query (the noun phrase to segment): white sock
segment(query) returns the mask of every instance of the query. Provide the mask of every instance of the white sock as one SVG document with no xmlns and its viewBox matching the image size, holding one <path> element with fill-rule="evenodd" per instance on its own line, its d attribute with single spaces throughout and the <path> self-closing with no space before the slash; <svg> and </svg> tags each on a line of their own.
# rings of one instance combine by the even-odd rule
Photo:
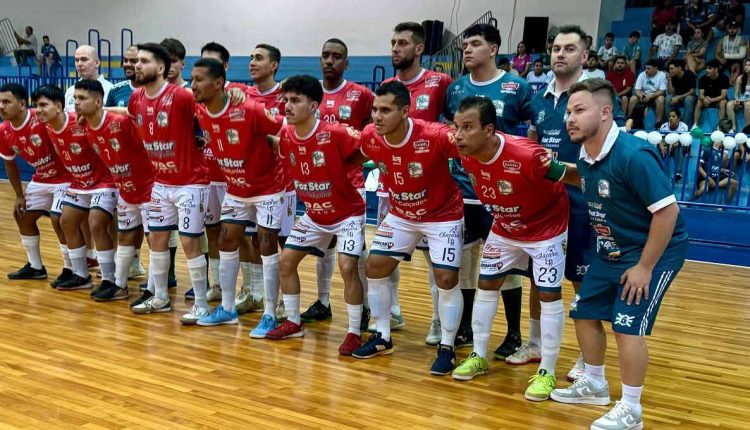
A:
<svg viewBox="0 0 750 430">
<path fill-rule="evenodd" d="M 438 307 L 439 295 L 438 288 L 435 281 L 434 276 L 434 272 L 430 269 L 428 272 L 429 281 L 431 297 L 432 311 L 432 321 L 439 321 L 440 319 L 439 311 Z"/>
<path fill-rule="evenodd" d="M 153 294 L 155 294 L 155 285 L 153 276 L 153 272 L 150 267 L 147 276 L 147 290 Z M 167 276 L 168 278 L 168 274 L 167 272 Z"/>
<path fill-rule="evenodd" d="M 115 249 L 108 250 L 99 250 L 97 254 L 101 272 L 102 280 L 113 282 L 115 281 Z"/>
<path fill-rule="evenodd" d="M 585 368 L 585 372 L 586 378 L 592 382 L 597 388 L 601 388 L 606 384 L 605 373 L 605 365 L 596 366 L 584 363 Z"/>
<path fill-rule="evenodd" d="M 282 294 L 283 300 L 287 314 L 287 319 L 292 322 L 298 325 L 302 324 L 301 323 L 300 304 L 300 294 Z"/>
<path fill-rule="evenodd" d="M 276 319 L 276 308 L 279 291 L 279 253 L 268 256 L 261 256 L 263 273 L 263 283 L 265 295 L 265 305 L 264 314 L 272 316 Z"/>
<path fill-rule="evenodd" d="M 88 275 L 88 267 L 86 259 L 86 254 L 87 250 L 84 244 L 81 248 L 69 249 L 69 254 L 74 273 L 82 278 L 86 278 Z"/>
<path fill-rule="evenodd" d="M 391 302 L 390 309 L 390 313 L 397 315 L 401 314 L 400 302 L 399 297 L 399 293 L 400 271 L 398 266 L 394 271 L 394 272 L 391 276 L 391 282 L 389 283 Z M 395 276 L 395 281 L 393 280 Z"/>
<path fill-rule="evenodd" d="M 220 285 L 218 286 L 224 285 L 221 283 L 220 270 L 220 259 L 212 258 L 209 257 L 209 266 L 213 280 L 212 286 L 215 285 Z M 236 276 L 235 281 L 236 283 Z"/>
<path fill-rule="evenodd" d="M 239 265 L 242 276 L 242 281 L 241 288 L 246 289 L 250 289 L 252 292 L 252 270 L 251 263 L 247 262 L 240 261 Z"/>
<path fill-rule="evenodd" d="M 360 280 L 362 285 L 363 291 L 363 306 L 369 308 L 368 296 L 369 286 L 365 272 L 366 268 L 366 261 L 370 253 L 365 249 L 358 260 L 358 272 Z"/>
<path fill-rule="evenodd" d="M 473 306 L 472 322 L 473 340 L 473 351 L 482 357 L 486 359 L 489 339 L 493 320 L 498 309 L 499 295 L 499 291 L 478 289 L 476 293 L 475 300 Z"/>
<path fill-rule="evenodd" d="M 630 407 L 636 414 L 641 415 L 642 413 L 642 407 L 640 402 L 643 386 L 635 387 L 626 385 L 623 382 L 622 387 L 622 401 Z"/>
<path fill-rule="evenodd" d="M 348 318 L 348 333 L 352 333 L 357 335 L 361 335 L 361 330 L 360 330 L 362 310 L 363 305 L 350 304 L 346 304 L 347 308 Z"/>
<path fill-rule="evenodd" d="M 318 298 L 324 306 L 328 306 L 330 302 L 329 301 L 332 280 L 335 264 L 335 249 L 326 249 L 324 256 L 316 259 L 317 286 Z"/>
<path fill-rule="evenodd" d="M 26 251 L 27 255 L 27 260 L 30 264 L 32 268 L 37 269 L 41 269 L 43 266 L 40 251 L 40 235 L 28 236 L 21 235 L 21 240 L 22 244 Z"/>
<path fill-rule="evenodd" d="M 96 249 L 92 248 L 88 249 L 87 247 L 86 254 L 86 258 L 93 259 L 97 259 L 97 254 Z"/>
<path fill-rule="evenodd" d="M 134 249 L 134 257 L 130 264 L 129 265 L 133 267 L 136 271 L 140 266 L 140 256 L 141 252 L 140 248 L 137 248 L 133 247 Z"/>
<path fill-rule="evenodd" d="M 459 286 L 459 284 L 448 290 L 442 289 L 438 289 L 439 295 L 438 303 L 442 335 L 441 344 L 450 346 L 454 345 L 455 337 L 457 333 L 463 310 L 463 295 Z"/>
<path fill-rule="evenodd" d="M 63 261 L 63 267 L 72 270 L 72 263 L 70 258 L 69 251 L 67 245 L 61 244 L 59 246 L 61 253 Z"/>
<path fill-rule="evenodd" d="M 164 300 L 168 300 L 168 276 L 170 260 L 170 255 L 169 251 L 152 251 L 150 253 L 150 262 L 149 269 L 150 275 L 153 279 L 154 290 L 153 292 L 157 298 Z"/>
<path fill-rule="evenodd" d="M 371 311 L 371 315 L 375 318 L 376 324 L 376 330 L 381 333 L 383 339 L 389 342 L 391 335 L 390 322 L 391 300 L 391 278 L 368 278 L 369 287 L 368 296 Z"/>
<path fill-rule="evenodd" d="M 540 325 L 542 337 L 541 348 L 541 361 L 539 369 L 545 369 L 550 375 L 555 375 L 555 368 L 557 359 L 559 355 L 560 346 L 563 332 L 564 320 L 564 307 L 562 299 L 551 302 L 541 302 L 541 312 Z"/>
<path fill-rule="evenodd" d="M 251 264 L 252 294 L 255 299 L 259 299 L 265 297 L 264 276 L 263 264 L 249 263 Z"/>
<path fill-rule="evenodd" d="M 235 306 L 234 301 L 236 290 L 236 286 L 239 270 L 241 264 L 239 260 L 239 250 L 229 252 L 219 251 L 220 259 L 220 264 L 217 265 L 219 273 L 218 284 L 221 285 L 222 307 L 227 311 L 233 311 Z"/>
<path fill-rule="evenodd" d="M 208 307 L 207 296 L 207 286 L 206 282 L 207 274 L 207 263 L 205 257 L 201 255 L 192 259 L 187 260 L 187 264 L 193 290 L 195 297 L 195 304 L 199 306 Z"/>
<path fill-rule="evenodd" d="M 529 318 L 529 332 L 528 343 L 533 345 L 540 346 L 541 344 L 541 336 L 540 321 L 535 319 Z"/>
<path fill-rule="evenodd" d="M 135 261 L 135 246 L 125 246 L 121 245 L 117 247 L 115 258 L 115 285 L 121 288 L 126 288 L 127 286 L 128 273 L 132 262 Z"/>
</svg>

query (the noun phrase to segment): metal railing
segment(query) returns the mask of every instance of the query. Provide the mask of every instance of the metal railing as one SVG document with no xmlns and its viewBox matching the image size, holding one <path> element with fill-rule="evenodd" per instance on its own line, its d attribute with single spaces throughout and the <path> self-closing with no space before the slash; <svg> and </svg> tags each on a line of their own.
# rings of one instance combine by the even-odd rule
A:
<svg viewBox="0 0 750 430">
<path fill-rule="evenodd" d="M 120 58 L 122 63 L 124 63 L 124 53 L 129 47 L 133 45 L 133 30 L 128 28 L 123 28 L 120 33 L 121 51 Z M 129 34 L 129 42 L 126 46 L 125 42 L 126 38 L 125 34 Z"/>
<path fill-rule="evenodd" d="M 464 29 L 461 33 L 456 36 L 441 49 L 434 54 L 427 57 L 422 60 L 423 67 L 448 74 L 455 80 L 462 75 L 463 67 L 462 59 L 463 53 L 463 40 L 466 29 Z M 488 11 L 466 28 L 478 24 L 489 24 L 497 28 L 497 19 L 493 17 L 492 12 Z"/>
<path fill-rule="evenodd" d="M 0 55 L 5 55 L 13 53 L 19 46 L 16 38 L 14 29 L 9 19 L 10 18 L 3 18 L 0 22 Z"/>
</svg>

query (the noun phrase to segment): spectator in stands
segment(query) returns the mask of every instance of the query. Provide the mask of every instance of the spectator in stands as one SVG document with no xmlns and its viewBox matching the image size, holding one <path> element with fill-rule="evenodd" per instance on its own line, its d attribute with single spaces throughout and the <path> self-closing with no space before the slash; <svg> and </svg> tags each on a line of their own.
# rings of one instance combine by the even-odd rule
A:
<svg viewBox="0 0 750 430">
<path fill-rule="evenodd" d="M 689 0 L 690 2 L 687 8 L 685 19 L 686 26 L 684 28 L 685 34 L 689 36 L 689 32 L 699 28 L 701 29 L 708 42 L 711 39 L 712 35 L 711 29 L 716 20 L 716 15 L 712 5 L 708 2 L 703 0 Z"/>
<path fill-rule="evenodd" d="M 603 70 L 599 69 L 599 62 L 597 54 L 595 51 L 589 51 L 589 54 L 587 62 L 587 67 L 584 73 L 588 79 L 593 78 L 598 78 L 605 79 L 605 74 Z"/>
<path fill-rule="evenodd" d="M 645 122 L 645 118 L 648 112 L 648 108 L 646 104 L 642 103 L 636 103 L 635 106 L 632 106 L 632 111 L 629 116 L 626 122 L 625 127 L 628 132 L 635 130 L 642 130 L 646 129 Z"/>
<path fill-rule="evenodd" d="M 718 62 L 723 66 L 723 71 L 729 72 L 730 76 L 729 82 L 732 86 L 735 80 L 741 72 L 742 61 L 746 57 L 747 51 L 747 45 L 745 40 L 739 33 L 739 27 L 737 22 L 732 21 L 727 26 L 727 35 L 721 38 L 716 46 L 715 57 Z"/>
<path fill-rule="evenodd" d="M 590 35 L 587 35 L 586 38 L 587 44 L 587 48 L 590 50 L 594 50 L 593 39 L 594 38 Z"/>
<path fill-rule="evenodd" d="M 726 202 L 730 203 L 737 189 L 738 182 L 733 177 L 733 173 L 729 165 L 729 153 L 723 147 L 721 141 L 713 143 L 712 149 L 704 149 L 702 152 L 698 172 L 699 178 L 695 195 L 696 199 L 700 198 L 706 191 L 712 191 L 717 188 L 717 183 L 719 189 L 726 189 L 729 185 L 729 191 Z"/>
<path fill-rule="evenodd" d="M 650 60 L 646 63 L 645 70 L 638 75 L 635 86 L 635 95 L 631 97 L 629 105 L 632 110 L 637 103 L 642 103 L 648 106 L 654 106 L 656 121 L 657 126 L 661 124 L 664 113 L 664 108 L 665 96 L 667 88 L 667 81 L 666 74 L 658 69 L 658 63 L 654 60 Z"/>
<path fill-rule="evenodd" d="M 49 36 L 45 35 L 43 37 L 43 44 L 41 48 L 41 54 L 42 62 L 44 66 L 47 75 L 55 75 L 57 71 L 61 70 L 61 57 L 56 47 L 50 43 Z"/>
<path fill-rule="evenodd" d="M 682 121 L 681 114 L 678 109 L 674 109 L 669 112 L 668 121 L 663 124 L 662 125 L 659 130 L 661 132 L 677 132 L 675 133 L 689 132 L 689 128 L 687 124 Z"/>
<path fill-rule="evenodd" d="M 554 36 L 550 36 L 547 40 L 545 53 L 542 53 L 539 57 L 542 61 L 544 73 L 551 71 L 551 52 L 552 48 L 555 38 Z"/>
<path fill-rule="evenodd" d="M 547 77 L 543 69 L 543 62 L 540 58 L 534 61 L 534 66 L 532 72 L 527 75 L 527 80 L 531 86 L 535 95 L 540 89 L 545 89 L 547 82 Z"/>
<path fill-rule="evenodd" d="M 532 62 L 532 57 L 527 53 L 526 48 L 525 42 L 522 41 L 517 44 L 517 53 L 513 57 L 511 61 L 513 69 L 517 71 L 519 76 L 525 78 L 528 74 L 530 70 Z"/>
<path fill-rule="evenodd" d="M 609 71 L 613 69 L 615 58 L 617 55 L 617 49 L 613 44 L 615 35 L 611 32 L 605 33 L 604 45 L 600 47 L 598 51 L 599 61 L 599 67 L 605 71 Z"/>
<path fill-rule="evenodd" d="M 606 80 L 612 83 L 620 100 L 623 112 L 627 112 L 630 98 L 635 80 L 634 74 L 627 65 L 626 57 L 621 55 L 615 58 L 614 68 L 606 74 Z"/>
<path fill-rule="evenodd" d="M 665 99 L 666 107 L 670 111 L 675 109 L 684 108 L 682 116 L 686 122 L 693 124 L 693 116 L 695 105 L 696 75 L 685 69 L 685 61 L 677 59 L 672 61 L 669 65 L 668 70 L 668 92 Z"/>
<path fill-rule="evenodd" d="M 718 5 L 716 26 L 717 32 L 712 29 L 712 33 L 719 33 L 727 30 L 730 23 L 735 22 L 737 23 L 741 32 L 744 25 L 745 13 L 745 9 L 739 0 L 719 0 Z M 712 37 L 719 37 L 721 34 L 712 34 Z"/>
<path fill-rule="evenodd" d="M 679 34 L 675 33 L 676 26 L 675 22 L 667 22 L 665 32 L 657 36 L 649 52 L 648 60 L 651 60 L 655 58 L 658 62 L 660 69 L 664 69 L 669 62 L 676 58 L 682 45 L 682 38 Z"/>
<path fill-rule="evenodd" d="M 727 94 L 729 86 L 729 80 L 724 74 L 720 73 L 720 64 L 717 60 L 712 60 L 707 63 L 707 73 L 699 80 L 699 95 L 695 110 L 694 118 L 697 125 L 701 120 L 701 116 L 703 108 L 719 108 L 719 119 L 724 118 L 726 113 L 727 98 Z"/>
<path fill-rule="evenodd" d="M 703 30 L 699 28 L 696 28 L 692 37 L 688 43 L 685 58 L 688 69 L 696 74 L 704 68 L 705 64 L 705 57 L 708 46 L 708 42 L 704 39 Z"/>
<path fill-rule="evenodd" d="M 656 35 L 663 33 L 668 22 L 675 22 L 677 17 L 677 10 L 670 0 L 658 0 L 656 6 L 652 14 L 651 25 L 651 42 L 653 42 Z"/>
<path fill-rule="evenodd" d="M 88 79 L 98 80 L 102 85 L 104 89 L 104 100 L 106 100 L 110 89 L 112 88 L 113 84 L 99 74 L 100 59 L 95 48 L 88 45 L 81 45 L 76 50 L 74 56 L 76 70 L 78 74 L 79 80 Z M 70 85 L 67 89 L 65 95 L 65 110 L 69 112 L 74 112 L 74 85 Z"/>
<path fill-rule="evenodd" d="M 498 63 L 498 67 L 508 73 L 518 75 L 518 72 L 514 69 L 511 68 L 511 64 L 509 59 L 506 57 L 504 57 L 500 59 Z"/>
<path fill-rule="evenodd" d="M 728 102 L 727 111 L 727 115 L 732 124 L 732 129 L 737 130 L 736 111 L 739 110 L 744 110 L 744 120 L 746 126 L 750 125 L 750 59 L 746 59 L 744 62 L 743 74 L 739 78 L 735 80 L 733 99 L 732 101 Z"/>
<path fill-rule="evenodd" d="M 629 36 L 629 43 L 624 47 L 623 52 L 631 72 L 635 75 L 641 66 L 641 47 L 639 43 L 640 35 L 640 31 L 632 31 Z"/>
<path fill-rule="evenodd" d="M 19 45 L 19 49 L 13 50 L 17 65 L 28 65 L 28 59 L 38 59 L 38 41 L 36 37 L 33 33 L 33 29 L 30 25 L 25 28 L 25 35 L 23 37 L 14 31 L 14 33 L 16 40 Z"/>
</svg>

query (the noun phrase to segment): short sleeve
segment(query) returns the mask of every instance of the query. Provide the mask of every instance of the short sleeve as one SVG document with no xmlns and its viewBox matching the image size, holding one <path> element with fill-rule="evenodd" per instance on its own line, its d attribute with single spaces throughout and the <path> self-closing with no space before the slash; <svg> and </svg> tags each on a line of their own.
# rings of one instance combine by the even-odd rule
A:
<svg viewBox="0 0 750 430">
<path fill-rule="evenodd" d="M 630 190 L 637 196 L 642 205 L 652 213 L 654 213 L 675 202 L 676 198 L 672 190 L 671 184 L 663 170 L 657 153 L 654 148 L 643 148 L 633 154 L 627 164 L 626 181 L 629 185 Z"/>
<path fill-rule="evenodd" d="M 438 141 L 442 152 L 449 158 L 459 158 L 459 154 L 456 146 L 455 139 L 455 130 L 451 127 L 444 125 L 440 125 L 438 128 Z"/>
<path fill-rule="evenodd" d="M 290 140 L 288 132 L 290 126 L 285 126 L 281 128 L 279 139 L 279 145 L 278 154 L 281 159 L 286 159 L 289 152 L 289 146 Z"/>
<path fill-rule="evenodd" d="M 268 110 L 256 103 L 251 103 L 251 116 L 253 119 L 254 125 L 253 129 L 257 134 L 266 135 L 274 135 L 278 134 L 283 124 L 283 118 L 279 116 L 275 116 Z"/>
<path fill-rule="evenodd" d="M 362 123 L 357 125 L 358 129 L 362 130 L 369 121 L 371 117 L 372 108 L 374 103 L 374 94 L 368 88 L 362 92 L 359 105 L 361 112 Z"/>
<path fill-rule="evenodd" d="M 643 90 L 644 73 L 642 71 L 642 73 L 638 75 L 638 77 L 636 81 L 635 88 L 637 90 Z"/>
<path fill-rule="evenodd" d="M 8 161 L 14 160 L 16 157 L 16 153 L 11 147 L 10 137 L 8 133 L 3 130 L 0 130 L 0 157 Z"/>
<path fill-rule="evenodd" d="M 362 145 L 361 132 L 349 126 L 345 126 L 341 125 L 342 129 L 337 132 L 340 134 L 339 145 L 339 152 L 344 160 L 348 159 L 350 157 L 360 149 Z"/>
<path fill-rule="evenodd" d="M 362 154 L 368 158 L 372 159 L 373 161 L 377 161 L 377 140 L 373 137 L 374 131 L 373 133 L 372 125 L 368 125 L 361 133 L 361 143 L 360 150 Z"/>
<path fill-rule="evenodd" d="M 665 91 L 667 90 L 667 81 L 666 74 L 662 74 L 662 78 L 660 81 L 659 88 L 657 89 Z"/>
<path fill-rule="evenodd" d="M 539 146 L 533 150 L 529 164 L 531 177 L 536 180 L 542 180 L 549 173 L 551 158 L 548 152 L 543 147 Z"/>
</svg>

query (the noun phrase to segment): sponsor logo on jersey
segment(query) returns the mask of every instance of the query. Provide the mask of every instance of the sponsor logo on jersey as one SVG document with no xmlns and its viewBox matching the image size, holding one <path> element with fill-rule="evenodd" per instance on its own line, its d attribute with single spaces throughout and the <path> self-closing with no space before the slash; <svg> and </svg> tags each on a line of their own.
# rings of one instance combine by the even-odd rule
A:
<svg viewBox="0 0 750 430">
<path fill-rule="evenodd" d="M 349 119 L 351 118 L 352 110 L 351 106 L 345 105 L 341 105 L 343 106 L 339 106 L 338 113 L 339 118 L 343 120 Z"/>
<path fill-rule="evenodd" d="M 429 108 L 430 96 L 425 94 L 418 96 L 417 97 L 415 103 L 416 107 L 415 105 L 416 110 L 426 110 Z"/>
<path fill-rule="evenodd" d="M 486 243 L 483 249 L 482 254 L 482 258 L 493 259 L 500 258 L 502 254 L 502 248 L 498 246 L 494 245 L 490 243 Z"/>
<path fill-rule="evenodd" d="M 320 145 L 327 144 L 331 142 L 331 136 L 330 132 L 326 131 L 321 132 L 315 135 L 318 145 Z"/>
<path fill-rule="evenodd" d="M 418 178 L 423 176 L 423 171 L 422 164 L 418 162 L 412 162 L 408 163 L 408 172 L 410 177 L 414 178 Z"/>
<path fill-rule="evenodd" d="M 346 100 L 349 102 L 354 102 L 359 101 L 361 95 L 361 91 L 359 90 L 354 89 L 349 91 L 346 94 Z"/>
<path fill-rule="evenodd" d="M 597 224 L 593 226 L 594 230 L 601 236 L 611 236 L 611 228 L 608 226 L 600 224 Z"/>
<path fill-rule="evenodd" d="M 300 155 L 306 155 L 306 147 L 301 145 L 298 145 L 297 147 Z"/>
<path fill-rule="evenodd" d="M 494 273 L 492 274 L 500 272 L 503 266 L 503 262 L 492 262 L 484 261 L 480 263 L 480 271 Z"/>
<path fill-rule="evenodd" d="M 393 155 L 392 157 L 392 161 L 394 166 L 398 166 L 402 165 L 402 157 Z"/>
<path fill-rule="evenodd" d="M 313 166 L 316 167 L 321 167 L 325 165 L 325 156 L 323 151 L 314 151 L 312 154 L 312 158 Z"/>
<path fill-rule="evenodd" d="M 378 229 L 376 232 L 375 236 L 385 237 L 388 238 L 392 238 L 394 235 L 394 233 L 390 231 L 383 231 L 382 229 Z"/>
<path fill-rule="evenodd" d="M 70 146 L 70 150 L 73 154 L 78 155 L 82 152 L 82 148 L 81 148 L 80 144 L 76 143 L 71 143 Z"/>
<path fill-rule="evenodd" d="M 499 180 L 497 184 L 500 194 L 505 195 L 509 195 L 513 193 L 513 190 L 511 182 L 504 180 Z"/>
<path fill-rule="evenodd" d="M 438 87 L 442 79 L 443 78 L 439 75 L 434 75 L 425 79 L 425 88 Z"/>
<path fill-rule="evenodd" d="M 506 173 L 520 174 L 521 163 L 515 160 L 510 159 L 512 160 L 504 160 L 502 163 L 503 171 Z"/>
<path fill-rule="evenodd" d="M 139 113 L 138 112 L 137 119 L 137 124 L 140 126 L 144 125 L 143 124 L 143 118 L 141 114 Z"/>
<path fill-rule="evenodd" d="M 37 134 L 32 134 L 30 137 L 31 144 L 37 147 L 39 147 L 42 145 L 42 141 L 41 137 Z"/>
<path fill-rule="evenodd" d="M 454 96 L 457 96 L 463 94 L 463 91 L 460 85 L 455 85 L 452 90 L 450 94 Z"/>
<path fill-rule="evenodd" d="M 519 83 L 515 82 L 505 82 L 501 84 L 501 93 L 506 93 L 515 94 L 519 88 L 520 87 Z"/>
<path fill-rule="evenodd" d="M 491 180 L 491 176 L 490 172 L 485 172 L 487 171 L 480 170 L 480 175 L 481 173 L 482 180 L 487 180 L 487 181 Z"/>
<path fill-rule="evenodd" d="M 374 239 L 372 243 L 372 247 L 375 248 L 375 247 L 383 249 L 390 249 L 394 247 L 395 246 L 394 242 L 390 242 L 378 240 L 379 239 Z"/>
<path fill-rule="evenodd" d="M 326 108 L 333 108 L 335 105 L 335 100 L 333 99 L 329 99 L 327 100 L 326 101 Z"/>
<path fill-rule="evenodd" d="M 604 179 L 600 179 L 598 183 L 598 193 L 600 197 L 605 198 L 609 198 L 610 196 L 610 185 L 608 181 Z"/>
<path fill-rule="evenodd" d="M 240 141 L 239 132 L 235 129 L 227 129 L 225 134 L 226 134 L 227 141 L 231 144 L 234 145 L 238 144 Z"/>
<path fill-rule="evenodd" d="M 157 122 L 158 126 L 164 128 L 168 126 L 168 116 L 166 112 L 164 111 L 160 111 L 157 115 Z"/>
<path fill-rule="evenodd" d="M 402 202 L 412 202 L 424 200 L 426 198 L 427 188 L 419 192 L 395 192 L 391 189 L 391 196 L 396 200 Z"/>
<path fill-rule="evenodd" d="M 492 102 L 495 108 L 497 117 L 501 117 L 503 116 L 505 104 L 504 101 L 498 100 L 493 100 Z"/>
<path fill-rule="evenodd" d="M 241 108 L 237 107 L 239 108 L 234 108 L 229 111 L 229 118 L 230 122 L 239 122 L 244 120 L 245 116 L 245 112 L 244 108 Z"/>
<path fill-rule="evenodd" d="M 220 126 L 217 124 L 212 124 L 212 132 L 217 133 L 221 132 L 220 131 Z"/>
<path fill-rule="evenodd" d="M 543 122 L 545 118 L 545 111 L 543 110 L 541 110 L 538 114 L 537 116 L 536 123 L 539 124 Z"/>
<path fill-rule="evenodd" d="M 430 144 L 429 140 L 423 139 L 422 139 L 415 141 L 413 144 L 414 149 L 414 153 L 428 153 Z"/>
</svg>

